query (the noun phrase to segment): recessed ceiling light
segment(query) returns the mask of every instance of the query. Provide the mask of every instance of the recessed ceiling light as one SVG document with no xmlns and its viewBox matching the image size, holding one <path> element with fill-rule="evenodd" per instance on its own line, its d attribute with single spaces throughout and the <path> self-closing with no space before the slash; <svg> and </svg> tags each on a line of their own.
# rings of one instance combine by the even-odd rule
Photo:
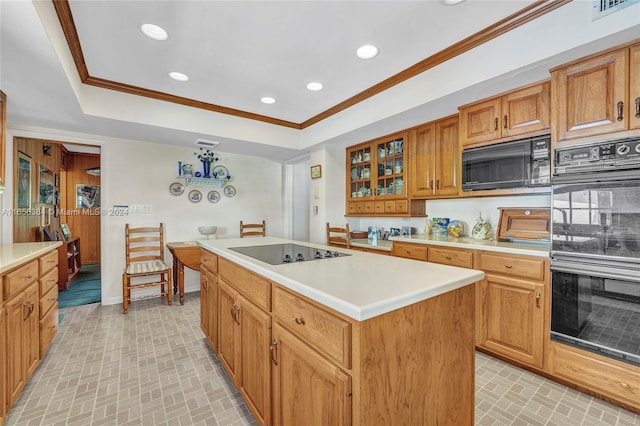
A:
<svg viewBox="0 0 640 426">
<path fill-rule="evenodd" d="M 307 89 L 311 91 L 319 91 L 323 89 L 323 84 L 318 82 L 311 82 L 306 85 Z"/>
<path fill-rule="evenodd" d="M 465 1 L 466 0 L 441 0 L 443 4 L 448 5 L 457 5 Z"/>
<path fill-rule="evenodd" d="M 269 104 L 273 104 L 277 101 L 274 98 L 270 97 L 262 97 L 261 100 L 262 103 Z"/>
<path fill-rule="evenodd" d="M 152 39 L 157 40 L 167 40 L 168 36 L 167 32 L 162 28 L 156 25 L 152 24 L 143 24 L 140 28 L 144 35 Z"/>
<path fill-rule="evenodd" d="M 178 72 L 170 72 L 169 75 L 172 79 L 177 80 L 175 81 L 185 82 L 189 80 L 189 77 L 186 75 L 182 73 Z"/>
<path fill-rule="evenodd" d="M 379 51 L 379 50 L 376 46 L 370 45 L 364 45 L 357 49 L 356 54 L 359 58 L 364 59 L 369 59 L 373 58 L 378 55 Z"/>
</svg>

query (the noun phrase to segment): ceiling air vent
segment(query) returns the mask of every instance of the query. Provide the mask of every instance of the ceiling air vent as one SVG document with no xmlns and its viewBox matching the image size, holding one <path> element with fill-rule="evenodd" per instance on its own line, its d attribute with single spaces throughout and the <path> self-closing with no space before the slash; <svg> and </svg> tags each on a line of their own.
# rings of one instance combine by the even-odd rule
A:
<svg viewBox="0 0 640 426">
<path fill-rule="evenodd" d="M 198 138 L 194 143 L 198 146 L 209 148 L 217 146 L 221 142 L 215 141 L 211 141 L 203 139 Z"/>
<path fill-rule="evenodd" d="M 626 7 L 639 2 L 640 0 L 593 0 L 593 16 L 592 21 L 607 15 L 618 11 Z"/>
</svg>

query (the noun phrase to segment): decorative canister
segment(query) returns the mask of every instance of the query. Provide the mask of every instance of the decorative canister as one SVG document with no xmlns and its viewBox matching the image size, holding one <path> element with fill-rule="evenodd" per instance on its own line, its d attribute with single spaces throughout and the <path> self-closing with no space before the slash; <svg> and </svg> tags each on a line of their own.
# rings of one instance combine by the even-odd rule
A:
<svg viewBox="0 0 640 426">
<path fill-rule="evenodd" d="M 432 221 L 428 219 L 425 219 L 425 223 L 424 230 L 425 236 L 427 236 L 431 235 L 432 225 Z"/>
<path fill-rule="evenodd" d="M 472 238 L 479 240 L 484 240 L 488 238 L 489 233 L 491 230 L 491 224 L 482 218 L 480 213 L 475 225 L 472 230 Z"/>
<path fill-rule="evenodd" d="M 193 176 L 193 164 L 183 164 L 182 167 L 183 175 L 186 176 L 190 177 Z"/>
</svg>

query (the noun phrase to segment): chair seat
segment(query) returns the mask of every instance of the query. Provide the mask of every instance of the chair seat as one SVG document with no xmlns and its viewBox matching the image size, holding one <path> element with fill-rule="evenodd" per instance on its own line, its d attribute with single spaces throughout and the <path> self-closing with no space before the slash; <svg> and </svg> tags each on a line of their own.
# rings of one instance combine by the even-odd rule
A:
<svg viewBox="0 0 640 426">
<path fill-rule="evenodd" d="M 152 273 L 157 272 L 161 272 L 170 268 L 171 267 L 161 260 L 156 260 L 152 261 L 144 262 L 139 262 L 133 263 L 127 266 L 125 273 L 129 275 L 142 274 Z"/>
</svg>

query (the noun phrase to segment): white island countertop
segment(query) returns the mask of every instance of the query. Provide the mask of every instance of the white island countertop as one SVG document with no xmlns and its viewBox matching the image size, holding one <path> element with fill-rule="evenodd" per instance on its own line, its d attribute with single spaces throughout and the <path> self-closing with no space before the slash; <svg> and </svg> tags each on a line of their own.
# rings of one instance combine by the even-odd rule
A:
<svg viewBox="0 0 640 426">
<path fill-rule="evenodd" d="M 330 308 L 356 320 L 362 321 L 448 292 L 482 280 L 485 274 L 480 271 L 376 254 L 272 237 L 259 237 L 257 238 L 241 238 L 198 241 L 198 245 L 212 252 Z M 228 249 L 235 247 L 280 244 L 284 243 L 298 244 L 316 248 L 337 250 L 351 256 L 276 265 L 272 265 Z"/>
<path fill-rule="evenodd" d="M 2 245 L 0 245 L 0 275 L 20 265 L 38 257 L 59 246 L 63 243 L 59 241 L 54 241 L 50 242 L 37 242 L 17 243 Z"/>
</svg>

